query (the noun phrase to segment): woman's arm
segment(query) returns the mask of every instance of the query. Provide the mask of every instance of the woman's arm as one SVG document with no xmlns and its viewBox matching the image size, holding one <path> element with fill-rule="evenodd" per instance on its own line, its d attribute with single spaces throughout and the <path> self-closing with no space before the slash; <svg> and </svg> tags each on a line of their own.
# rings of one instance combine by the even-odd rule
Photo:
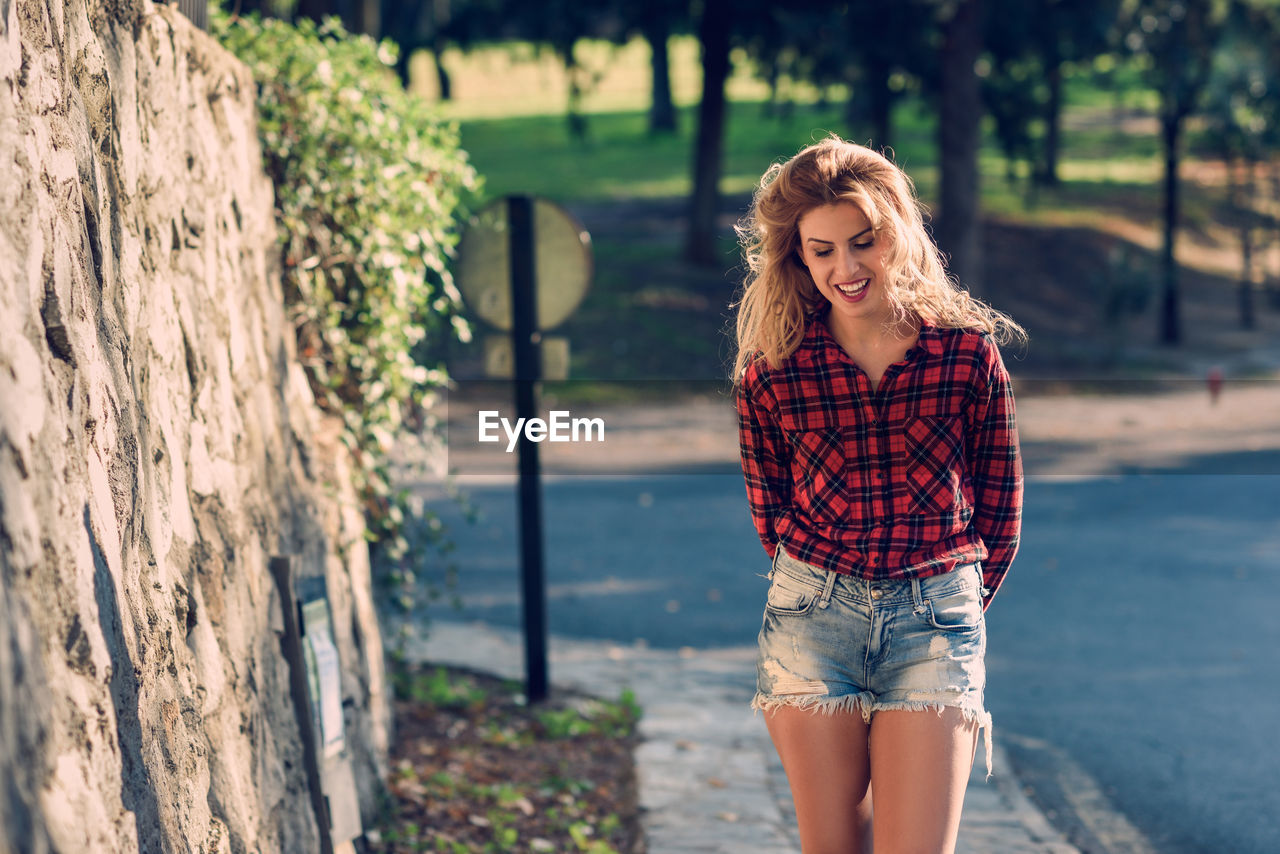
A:
<svg viewBox="0 0 1280 854">
<path fill-rule="evenodd" d="M 1015 420 L 1015 409 L 1010 380 L 994 342 L 983 336 L 988 345 L 983 357 L 988 361 L 984 369 L 977 372 L 978 377 L 985 375 L 986 382 L 976 389 L 975 401 L 969 421 L 969 435 L 966 443 L 969 471 L 974 490 L 975 508 L 972 522 L 987 548 L 988 556 L 983 565 L 983 584 L 987 591 L 982 607 L 988 607 L 1011 565 L 1019 545 L 1023 496 L 1023 472 Z"/>
<path fill-rule="evenodd" d="M 758 366 L 748 368 L 738 388 L 737 401 L 741 459 L 748 500 L 754 523 L 766 552 L 773 558 L 777 547 L 776 520 L 790 508 L 791 496 L 789 461 L 789 446 L 776 418 L 776 401 L 766 383 L 761 380 Z"/>
</svg>

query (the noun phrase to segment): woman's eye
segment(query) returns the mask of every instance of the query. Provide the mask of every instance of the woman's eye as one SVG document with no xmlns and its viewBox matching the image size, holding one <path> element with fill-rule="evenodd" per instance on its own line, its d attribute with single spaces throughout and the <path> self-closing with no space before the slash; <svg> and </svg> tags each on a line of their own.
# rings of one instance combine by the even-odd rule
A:
<svg viewBox="0 0 1280 854">
<path fill-rule="evenodd" d="M 868 249 L 874 245 L 874 240 L 861 243 L 857 243 L 853 244 L 853 248 L 861 250 L 862 249 Z"/>
<path fill-rule="evenodd" d="M 824 250 L 814 250 L 814 256 L 820 258 L 829 256 L 833 250 L 828 249 Z"/>
</svg>

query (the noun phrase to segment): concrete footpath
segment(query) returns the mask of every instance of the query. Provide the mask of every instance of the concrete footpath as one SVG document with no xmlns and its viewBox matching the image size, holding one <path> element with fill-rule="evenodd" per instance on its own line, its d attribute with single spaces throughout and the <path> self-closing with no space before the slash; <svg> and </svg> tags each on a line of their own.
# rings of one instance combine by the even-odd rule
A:
<svg viewBox="0 0 1280 854">
<path fill-rule="evenodd" d="M 800 854 L 787 782 L 761 718 L 748 707 L 754 684 L 754 648 L 673 651 L 560 638 L 550 639 L 550 676 L 552 683 L 612 699 L 629 687 L 644 711 L 639 730 L 643 739 L 636 753 L 642 817 L 650 854 Z M 986 781 L 984 763 L 978 761 L 968 789 L 957 851 L 966 854 L 1079 854 L 1023 795 L 1001 746 L 998 719 L 995 728 L 995 774 Z M 481 623 L 434 622 L 427 638 L 412 642 L 407 651 L 413 660 L 464 666 L 513 678 L 523 677 L 523 651 L 518 632 Z"/>
</svg>

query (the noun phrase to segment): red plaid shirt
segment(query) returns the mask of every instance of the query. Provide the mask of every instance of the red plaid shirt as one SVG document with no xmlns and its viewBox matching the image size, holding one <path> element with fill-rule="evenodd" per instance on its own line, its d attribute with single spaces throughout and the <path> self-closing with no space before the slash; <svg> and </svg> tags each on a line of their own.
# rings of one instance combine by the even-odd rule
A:
<svg viewBox="0 0 1280 854">
<path fill-rule="evenodd" d="M 773 557 L 780 541 L 793 558 L 869 580 L 921 578 L 949 571 L 962 563 L 981 561 L 987 606 L 1004 578 L 1019 544 L 1023 482 L 1010 381 L 996 346 L 987 334 L 922 325 L 917 342 L 900 362 L 888 367 L 877 389 L 835 341 L 822 318 L 811 318 L 799 348 L 777 371 L 758 361 L 746 369 L 737 394 L 742 464 L 752 516 L 765 550 Z"/>
</svg>

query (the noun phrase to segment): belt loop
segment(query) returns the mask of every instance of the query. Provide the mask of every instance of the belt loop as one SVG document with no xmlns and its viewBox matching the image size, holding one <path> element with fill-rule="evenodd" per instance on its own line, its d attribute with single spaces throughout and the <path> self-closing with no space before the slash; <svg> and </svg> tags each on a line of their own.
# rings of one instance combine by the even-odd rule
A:
<svg viewBox="0 0 1280 854">
<path fill-rule="evenodd" d="M 826 582 L 819 601 L 818 606 L 824 609 L 828 607 L 834 586 L 837 580 L 838 573 L 828 570 Z"/>
<path fill-rule="evenodd" d="M 914 608 L 914 613 L 921 614 L 925 611 L 925 606 L 922 594 L 920 581 L 918 577 L 911 577 L 911 584 Z"/>
<path fill-rule="evenodd" d="M 838 572 L 833 572 L 827 569 L 827 584 L 822 589 L 822 598 L 818 599 L 818 608 L 826 608 L 831 602 L 831 593 L 833 588 L 835 588 Z"/>
</svg>

